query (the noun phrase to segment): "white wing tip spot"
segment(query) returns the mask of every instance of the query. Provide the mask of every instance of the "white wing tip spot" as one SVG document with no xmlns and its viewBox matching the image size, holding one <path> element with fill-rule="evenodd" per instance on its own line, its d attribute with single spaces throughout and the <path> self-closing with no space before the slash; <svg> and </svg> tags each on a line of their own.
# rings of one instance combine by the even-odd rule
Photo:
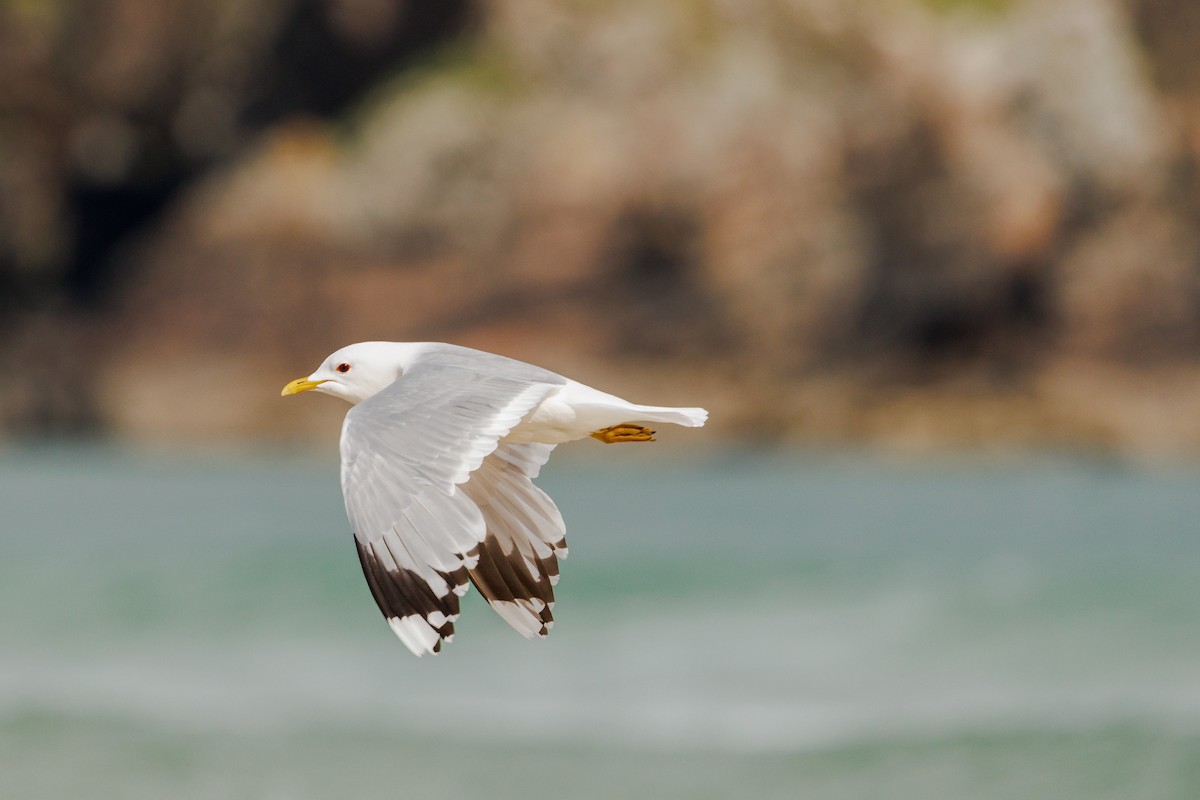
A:
<svg viewBox="0 0 1200 800">
<path fill-rule="evenodd" d="M 540 618 L 532 614 L 528 607 L 512 601 L 491 601 L 492 608 L 520 634 L 528 639 L 532 639 L 539 635 L 542 625 Z"/>
<path fill-rule="evenodd" d="M 410 615 L 403 617 L 389 617 L 387 621 L 392 630 L 406 647 L 418 657 L 427 654 L 436 654 L 435 648 L 440 640 L 440 636 L 421 615 Z"/>
</svg>

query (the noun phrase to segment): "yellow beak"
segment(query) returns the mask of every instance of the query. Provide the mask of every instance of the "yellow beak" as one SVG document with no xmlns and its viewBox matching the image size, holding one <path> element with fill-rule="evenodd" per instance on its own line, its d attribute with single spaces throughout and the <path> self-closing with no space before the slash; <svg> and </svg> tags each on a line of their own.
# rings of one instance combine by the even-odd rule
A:
<svg viewBox="0 0 1200 800">
<path fill-rule="evenodd" d="M 306 378 L 298 378 L 285 385 L 282 390 L 281 396 L 287 396 L 314 389 L 326 381 L 311 381 Z"/>
</svg>

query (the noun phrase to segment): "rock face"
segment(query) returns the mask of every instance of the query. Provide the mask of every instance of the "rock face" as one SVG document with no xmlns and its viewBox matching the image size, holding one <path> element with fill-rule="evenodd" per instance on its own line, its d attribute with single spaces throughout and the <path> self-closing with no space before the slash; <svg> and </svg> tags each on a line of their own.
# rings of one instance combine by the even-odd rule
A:
<svg viewBox="0 0 1200 800">
<path fill-rule="evenodd" d="M 1197 239 L 1200 65 L 1170 23 L 1171 2 L 941 3 L 721 2 L 567 4 L 545 0 L 495 0 L 460 12 L 457 38 L 378 77 L 355 105 L 279 112 L 220 141 L 228 149 L 192 165 L 159 215 L 113 253 L 115 276 L 104 302 L 86 311 L 44 301 L 10 305 L 5 364 L 56 363 L 0 388 L 0 413 L 11 429 L 85 424 L 119 435 L 172 439 L 303 436 L 306 429 L 336 432 L 329 405 L 279 402 L 277 389 L 341 344 L 366 339 L 444 339 L 514 355 L 648 401 L 709 404 L 715 432 L 767 441 L 871 442 L 897 446 L 986 444 L 1063 445 L 1174 453 L 1200 452 L 1200 251 Z M 104 171 L 120 129 L 105 117 L 72 134 L 89 169 Z M 321 12 L 368 37 L 379 27 L 360 24 L 378 3 L 320 4 Z M 17 239 L 4 245 L 54 263 L 53 248 Z M 308 6 L 277 3 L 275 31 Z M 19 229 L 6 208 L 0 222 Z"/>
</svg>

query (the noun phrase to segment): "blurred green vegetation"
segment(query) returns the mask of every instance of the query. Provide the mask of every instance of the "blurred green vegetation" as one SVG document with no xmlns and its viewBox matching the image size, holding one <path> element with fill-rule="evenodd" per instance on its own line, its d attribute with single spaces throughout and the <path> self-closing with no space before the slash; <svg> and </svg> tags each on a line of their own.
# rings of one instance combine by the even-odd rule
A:
<svg viewBox="0 0 1200 800">
<path fill-rule="evenodd" d="M 929 7 L 940 12 L 954 12 L 965 11 L 988 14 L 998 14 L 1009 11 L 1013 6 L 1013 0 L 921 0 Z"/>
</svg>

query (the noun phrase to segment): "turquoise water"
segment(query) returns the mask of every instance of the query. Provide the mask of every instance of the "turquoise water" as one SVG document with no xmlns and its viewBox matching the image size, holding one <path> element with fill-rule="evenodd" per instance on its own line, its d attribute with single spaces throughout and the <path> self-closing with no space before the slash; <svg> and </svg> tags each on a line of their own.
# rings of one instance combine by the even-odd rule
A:
<svg viewBox="0 0 1200 800">
<path fill-rule="evenodd" d="M 363 583 L 340 503 L 335 462 L 262 456 L 188 458 L 72 448 L 0 451 L 0 796 L 7 798 L 321 798 L 364 796 L 531 798 L 1196 798 L 1200 792 L 1200 472 L 1061 461 L 903 463 L 844 456 L 771 457 L 747 454 L 678 458 L 664 451 L 578 447 L 555 458 L 541 479 L 567 518 L 570 540 L 551 639 L 526 643 L 471 594 L 453 644 L 439 658 L 415 660 L 387 630 Z"/>
</svg>

